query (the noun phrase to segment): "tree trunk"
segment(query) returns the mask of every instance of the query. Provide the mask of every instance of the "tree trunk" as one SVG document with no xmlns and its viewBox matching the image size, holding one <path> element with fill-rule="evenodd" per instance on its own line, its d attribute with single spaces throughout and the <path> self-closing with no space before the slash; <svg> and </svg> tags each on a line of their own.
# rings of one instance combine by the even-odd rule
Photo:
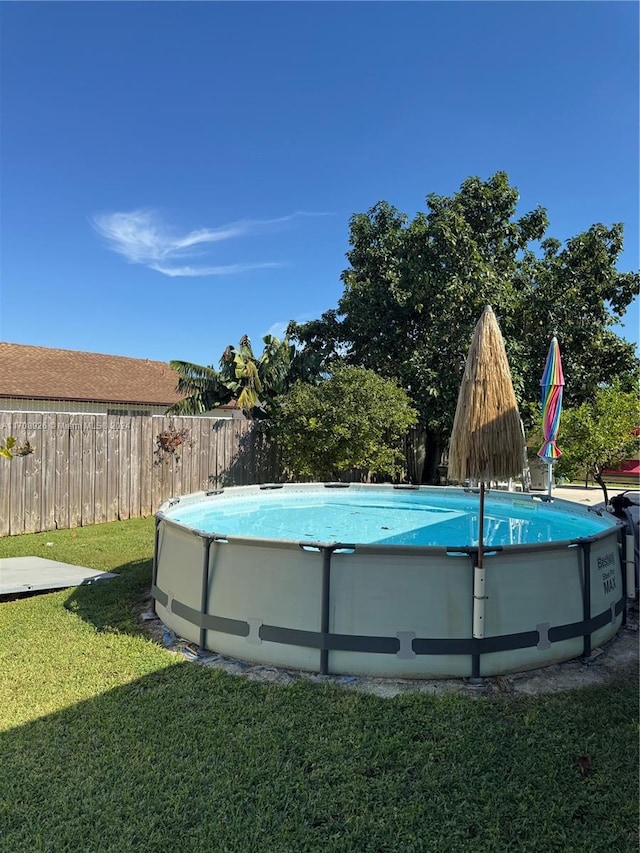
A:
<svg viewBox="0 0 640 853">
<path fill-rule="evenodd" d="M 418 427 L 410 431 L 405 440 L 405 451 L 408 480 L 414 484 L 439 484 L 438 466 L 440 462 L 442 449 L 439 440 L 423 428 Z"/>
<path fill-rule="evenodd" d="M 422 482 L 422 476 L 424 468 L 426 453 L 426 446 L 427 434 L 425 430 L 420 428 L 415 428 L 410 431 L 405 440 L 407 474 L 409 481 L 413 484 L 418 484 Z"/>
<path fill-rule="evenodd" d="M 432 436 L 427 434 L 426 453 L 421 482 L 425 484 L 439 484 L 438 467 L 441 457 L 441 447 L 439 441 Z"/>
<path fill-rule="evenodd" d="M 604 499 L 605 507 L 608 503 L 608 492 L 607 487 L 602 477 L 600 469 L 596 467 L 592 472 L 592 475 L 595 482 L 598 483 L 603 491 Z"/>
</svg>

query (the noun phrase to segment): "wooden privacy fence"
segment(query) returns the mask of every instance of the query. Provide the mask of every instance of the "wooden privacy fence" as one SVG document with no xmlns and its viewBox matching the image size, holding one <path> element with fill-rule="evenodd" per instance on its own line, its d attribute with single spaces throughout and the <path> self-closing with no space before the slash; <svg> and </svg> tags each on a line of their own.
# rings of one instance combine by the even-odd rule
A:
<svg viewBox="0 0 640 853">
<path fill-rule="evenodd" d="M 67 528 L 151 515 L 169 497 L 224 485 L 244 485 L 278 480 L 281 476 L 275 449 L 268 445 L 254 423 L 238 419 L 228 420 L 206 418 L 146 416 L 126 417 L 109 415 L 19 412 L 0 412 L 0 440 L 12 434 L 21 446 L 27 441 L 33 446 L 33 453 L 10 460 L 0 458 L 0 536 Z M 183 440 L 171 451 L 171 436 L 179 436 L 184 429 Z M 165 451 L 158 449 L 158 435 L 167 435 Z"/>
</svg>

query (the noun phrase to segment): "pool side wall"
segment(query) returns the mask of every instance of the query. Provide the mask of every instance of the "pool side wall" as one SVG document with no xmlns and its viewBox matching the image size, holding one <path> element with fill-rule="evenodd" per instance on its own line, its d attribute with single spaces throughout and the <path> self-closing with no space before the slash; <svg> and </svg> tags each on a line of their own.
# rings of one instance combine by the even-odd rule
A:
<svg viewBox="0 0 640 853">
<path fill-rule="evenodd" d="M 622 623 L 624 602 L 618 528 L 613 526 L 583 541 L 506 546 L 486 554 L 486 602 L 484 640 L 473 639 L 473 571 L 477 556 L 472 549 L 370 545 L 339 547 L 339 543 L 307 543 L 218 536 L 184 527 L 159 511 L 153 589 L 157 613 L 166 626 L 185 639 L 226 656 L 256 663 L 331 674 L 419 678 L 490 676 L 546 666 L 586 654 L 615 635 Z"/>
</svg>

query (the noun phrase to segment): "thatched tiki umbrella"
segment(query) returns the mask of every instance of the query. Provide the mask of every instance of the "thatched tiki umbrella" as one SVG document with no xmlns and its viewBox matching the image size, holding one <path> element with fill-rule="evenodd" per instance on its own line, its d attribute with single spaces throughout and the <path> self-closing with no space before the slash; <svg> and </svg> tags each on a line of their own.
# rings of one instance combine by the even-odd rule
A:
<svg viewBox="0 0 640 853">
<path fill-rule="evenodd" d="M 517 476 L 522 473 L 525 455 L 524 436 L 502 335 L 492 308 L 487 306 L 475 328 L 460 389 L 450 443 L 448 477 L 459 482 L 471 480 L 480 482 L 479 533 L 477 565 L 474 572 L 474 637 L 480 638 L 484 636 L 484 517 L 485 483 Z"/>
</svg>

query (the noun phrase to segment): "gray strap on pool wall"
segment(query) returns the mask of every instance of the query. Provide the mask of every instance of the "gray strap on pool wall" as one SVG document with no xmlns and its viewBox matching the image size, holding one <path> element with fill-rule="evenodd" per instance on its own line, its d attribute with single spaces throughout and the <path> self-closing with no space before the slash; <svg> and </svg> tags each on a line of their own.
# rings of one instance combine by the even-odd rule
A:
<svg viewBox="0 0 640 853">
<path fill-rule="evenodd" d="M 549 633 L 549 638 L 552 643 L 574 638 L 579 636 L 583 636 L 586 632 L 590 634 L 610 623 L 611 615 L 611 608 L 607 608 L 598 615 L 587 620 L 550 628 Z M 624 611 L 625 604 L 625 600 L 621 598 L 612 606 L 616 617 Z"/>
<path fill-rule="evenodd" d="M 162 590 L 155 584 L 152 584 L 151 593 L 153 600 L 161 605 L 161 606 L 166 607 L 168 602 L 168 597 L 166 593 Z"/>
<path fill-rule="evenodd" d="M 286 628 L 282 627 L 263 624 L 260 630 L 260 637 L 262 641 L 280 643 L 290 645 L 321 649 L 323 644 L 323 635 L 319 632 L 297 629 Z"/>
<path fill-rule="evenodd" d="M 172 599 L 168 609 L 176 615 L 197 626 L 197 627 L 237 636 L 248 637 L 250 632 L 250 626 L 246 621 L 206 614 L 200 612 L 194 608 L 188 606 L 179 601 Z"/>
</svg>

